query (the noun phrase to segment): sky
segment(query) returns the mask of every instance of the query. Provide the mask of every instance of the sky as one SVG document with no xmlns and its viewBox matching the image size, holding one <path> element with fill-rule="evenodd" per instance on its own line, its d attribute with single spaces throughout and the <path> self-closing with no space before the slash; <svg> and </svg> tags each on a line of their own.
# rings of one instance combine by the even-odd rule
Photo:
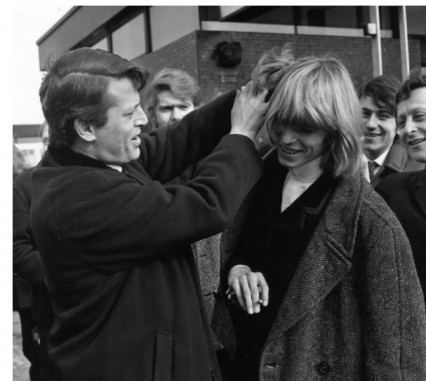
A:
<svg viewBox="0 0 426 381">
<path fill-rule="evenodd" d="M 12 99 L 16 100 L 19 99 L 19 102 L 13 101 L 13 124 L 41 124 L 43 121 L 43 117 L 38 96 L 38 92 L 43 74 L 39 69 L 38 48 L 35 42 L 42 36 L 64 15 L 71 9 L 71 5 L 63 5 L 59 2 L 55 4 L 46 4 L 37 2 L 25 4 L 19 3 L 13 7 L 12 40 L 12 60 L 13 78 L 19 79 L 19 85 L 12 87 Z"/>
</svg>

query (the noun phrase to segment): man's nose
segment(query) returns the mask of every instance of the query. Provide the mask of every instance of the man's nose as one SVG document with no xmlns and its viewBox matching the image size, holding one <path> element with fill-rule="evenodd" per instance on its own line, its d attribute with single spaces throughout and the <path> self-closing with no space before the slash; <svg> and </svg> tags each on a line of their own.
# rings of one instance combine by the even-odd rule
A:
<svg viewBox="0 0 426 381">
<path fill-rule="evenodd" d="M 139 126 L 143 126 L 148 124 L 148 118 L 141 106 L 139 106 L 136 111 L 135 124 L 135 125 Z"/>
<path fill-rule="evenodd" d="M 184 115 L 184 114 L 181 110 L 176 107 L 173 110 L 172 115 L 171 117 L 173 121 L 178 121 L 182 119 Z"/>
<path fill-rule="evenodd" d="M 412 118 L 408 118 L 405 123 L 405 130 L 408 135 L 415 133 L 417 130 L 417 126 L 413 119 Z"/>
<path fill-rule="evenodd" d="M 376 127 L 378 123 L 377 122 L 377 116 L 376 118 L 375 114 L 372 114 L 368 117 L 364 117 L 364 123 L 366 128 L 374 128 Z"/>
<path fill-rule="evenodd" d="M 279 139 L 282 144 L 288 144 L 293 143 L 296 139 L 296 138 L 293 132 L 290 128 L 286 128 L 282 130 L 280 134 Z"/>
</svg>

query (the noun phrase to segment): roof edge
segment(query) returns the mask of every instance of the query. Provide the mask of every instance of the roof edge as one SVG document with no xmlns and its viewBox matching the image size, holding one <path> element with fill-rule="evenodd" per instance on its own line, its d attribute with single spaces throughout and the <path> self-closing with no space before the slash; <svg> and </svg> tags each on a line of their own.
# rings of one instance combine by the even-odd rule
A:
<svg viewBox="0 0 426 381">
<path fill-rule="evenodd" d="M 74 14 L 81 6 L 73 6 L 69 11 L 56 22 L 53 26 L 48 29 L 48 31 L 43 34 L 36 42 L 37 46 L 38 46 L 48 37 L 62 24 Z"/>
</svg>

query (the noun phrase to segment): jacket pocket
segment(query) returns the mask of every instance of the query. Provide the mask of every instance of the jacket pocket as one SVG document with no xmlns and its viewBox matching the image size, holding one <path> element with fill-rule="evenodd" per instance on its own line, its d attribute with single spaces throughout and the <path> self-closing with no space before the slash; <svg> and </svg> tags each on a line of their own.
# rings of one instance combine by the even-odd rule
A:
<svg viewBox="0 0 426 381">
<path fill-rule="evenodd" d="M 157 329 L 156 333 L 155 350 L 154 364 L 153 381 L 164 381 L 171 380 L 172 359 L 172 355 L 173 335 L 169 332 Z"/>
</svg>

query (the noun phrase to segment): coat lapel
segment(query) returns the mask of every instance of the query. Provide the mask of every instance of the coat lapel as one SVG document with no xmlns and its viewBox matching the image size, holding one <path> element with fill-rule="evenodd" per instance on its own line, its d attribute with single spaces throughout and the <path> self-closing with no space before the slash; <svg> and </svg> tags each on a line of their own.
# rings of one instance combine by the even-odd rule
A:
<svg viewBox="0 0 426 381">
<path fill-rule="evenodd" d="M 426 170 L 419 175 L 417 182 L 417 187 L 415 195 L 424 214 L 426 215 Z"/>
<path fill-rule="evenodd" d="M 343 279 L 350 269 L 352 263 L 351 259 L 355 241 L 357 223 L 359 216 L 362 190 L 365 186 L 365 180 L 358 178 L 340 181 L 330 200 L 301 260 L 284 298 L 270 333 L 269 339 L 275 338 L 277 332 L 284 332 L 289 329 L 313 310 L 318 304 L 322 302 L 333 289 Z"/>
</svg>

